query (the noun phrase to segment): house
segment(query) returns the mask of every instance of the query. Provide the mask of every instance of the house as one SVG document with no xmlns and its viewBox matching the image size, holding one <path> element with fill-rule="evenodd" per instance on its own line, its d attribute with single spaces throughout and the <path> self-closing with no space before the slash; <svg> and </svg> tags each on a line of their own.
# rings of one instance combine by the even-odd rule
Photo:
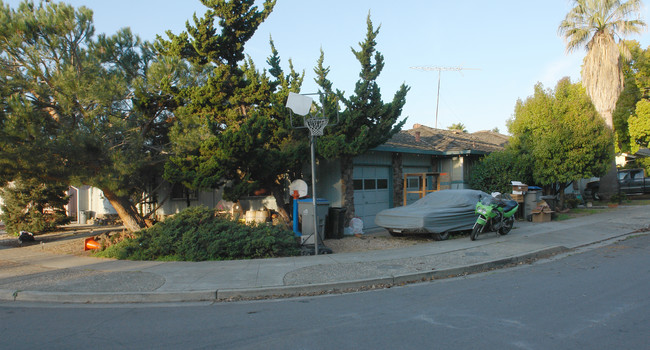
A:
<svg viewBox="0 0 650 350">
<path fill-rule="evenodd" d="M 70 186 L 69 191 L 68 189 L 69 201 L 67 207 L 67 215 L 72 218 L 73 221 L 84 224 L 90 219 L 97 218 L 101 218 L 113 215 L 117 215 L 117 213 L 111 204 L 104 196 L 103 192 L 99 189 L 91 186 L 84 185 L 82 186 Z"/>
<path fill-rule="evenodd" d="M 416 124 L 412 129 L 400 131 L 385 143 L 354 159 L 354 171 L 353 176 L 355 204 L 355 214 L 363 220 L 365 228 L 373 228 L 375 215 L 381 210 L 410 203 L 420 198 L 419 192 L 426 181 L 426 192 L 441 189 L 460 189 L 469 187 L 468 181 L 474 165 L 480 158 L 494 151 L 502 150 L 508 141 L 508 136 L 490 131 L 481 131 L 470 134 L 455 130 L 443 130 Z M 223 189 L 201 191 L 189 190 L 180 185 L 163 184 L 151 191 L 152 197 L 138 208 L 142 212 L 156 211 L 155 219 L 160 219 L 178 212 L 189 206 L 203 205 L 211 208 L 230 209 L 233 204 L 222 200 Z M 339 161 L 319 160 L 317 166 L 317 196 L 328 200 L 330 207 L 341 207 L 343 201 L 341 189 L 341 169 Z M 72 197 L 69 211 L 71 216 L 79 217 L 79 213 L 86 211 L 88 218 L 114 214 L 114 210 L 98 189 L 84 186 L 70 190 Z M 277 209 L 273 196 L 250 196 L 239 201 L 243 210 Z M 311 185 L 310 167 L 306 166 L 305 180 Z"/>
<path fill-rule="evenodd" d="M 413 202 L 421 197 L 417 192 L 427 180 L 427 191 L 441 189 L 457 189 L 470 188 L 468 183 L 472 169 L 479 159 L 492 152 L 502 150 L 508 141 L 508 136 L 490 131 L 481 131 L 470 134 L 455 130 L 443 130 L 416 124 L 412 129 L 400 131 L 385 143 L 354 159 L 354 171 L 353 175 L 355 215 L 363 220 L 365 228 L 375 228 L 374 217 L 381 210 L 401 205 Z M 328 199 L 332 207 L 342 207 L 341 176 L 340 163 L 336 161 L 324 161 L 317 167 L 317 196 Z"/>
</svg>

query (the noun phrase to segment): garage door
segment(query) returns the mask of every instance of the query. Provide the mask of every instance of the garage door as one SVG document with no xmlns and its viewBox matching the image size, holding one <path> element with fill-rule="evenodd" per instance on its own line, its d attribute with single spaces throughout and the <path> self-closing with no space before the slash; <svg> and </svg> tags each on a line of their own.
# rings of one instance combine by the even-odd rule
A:
<svg viewBox="0 0 650 350">
<path fill-rule="evenodd" d="M 356 216 L 362 219 L 364 223 L 364 229 L 368 229 L 377 227 L 374 222 L 375 215 L 380 211 L 391 207 L 390 206 L 389 177 L 390 171 L 390 167 L 359 166 L 355 166 L 353 178 L 354 182 L 354 194 L 355 212 Z"/>
</svg>

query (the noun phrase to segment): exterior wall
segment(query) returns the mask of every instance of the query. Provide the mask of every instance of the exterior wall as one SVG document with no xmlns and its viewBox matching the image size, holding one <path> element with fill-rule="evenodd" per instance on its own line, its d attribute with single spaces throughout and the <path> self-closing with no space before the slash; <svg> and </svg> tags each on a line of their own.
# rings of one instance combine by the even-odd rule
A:
<svg viewBox="0 0 650 350">
<path fill-rule="evenodd" d="M 469 176 L 471 169 L 467 167 L 474 163 L 473 158 L 462 156 L 450 156 L 452 157 L 438 158 L 440 166 L 440 172 L 449 174 L 449 181 L 440 184 L 451 189 L 462 189 L 469 188 Z"/>
<path fill-rule="evenodd" d="M 467 167 L 473 164 L 479 156 L 435 156 L 424 154 L 371 151 L 354 159 L 355 211 L 356 216 L 361 217 L 364 221 L 364 228 L 374 228 L 374 214 L 383 209 L 403 205 L 403 173 L 421 173 L 432 172 L 447 173 L 439 178 L 441 188 L 461 189 L 469 187 L 468 182 L 470 171 Z M 338 160 L 331 161 L 320 160 L 317 165 L 317 197 L 328 199 L 330 207 L 342 207 L 341 174 L 341 166 Z M 419 181 L 416 177 L 407 180 L 407 189 L 418 189 Z M 304 180 L 311 186 L 310 166 L 306 166 Z M 418 194 L 408 194 L 407 199 L 407 205 L 420 198 Z M 386 189 L 384 178 L 389 182 Z M 430 189 L 438 184 L 430 184 Z M 429 183 L 434 182 L 429 179 Z"/>
<path fill-rule="evenodd" d="M 102 191 L 97 188 L 84 185 L 84 186 L 77 187 L 77 218 L 79 211 L 83 210 L 88 212 L 88 218 L 92 218 L 101 217 L 105 215 L 113 215 L 117 213 L 108 200 L 104 196 Z"/>
<path fill-rule="evenodd" d="M 343 200 L 341 182 L 341 165 L 339 160 L 320 160 L 317 164 L 316 171 L 318 175 L 316 180 L 317 192 L 317 197 L 327 199 L 329 202 L 331 207 L 342 207 Z M 309 172 L 305 172 L 306 176 L 303 179 L 308 185 L 310 189 L 309 193 L 311 197 L 311 168 Z"/>
</svg>

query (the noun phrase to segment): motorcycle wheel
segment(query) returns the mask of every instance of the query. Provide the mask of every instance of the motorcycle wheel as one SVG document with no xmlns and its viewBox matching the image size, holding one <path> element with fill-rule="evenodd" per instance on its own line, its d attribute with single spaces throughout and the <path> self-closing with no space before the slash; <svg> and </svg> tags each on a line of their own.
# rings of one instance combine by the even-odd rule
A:
<svg viewBox="0 0 650 350">
<path fill-rule="evenodd" d="M 507 218 L 503 226 L 498 231 L 500 235 L 506 235 L 510 232 L 513 227 L 514 223 L 514 217 Z"/>
<path fill-rule="evenodd" d="M 439 241 L 443 241 L 448 239 L 449 237 L 449 232 L 443 232 L 441 233 L 432 233 L 431 235 L 434 240 Z"/>
<path fill-rule="evenodd" d="M 477 239 L 478 235 L 480 232 L 483 226 L 479 225 L 480 224 L 475 224 L 475 225 L 470 235 L 470 239 L 473 241 Z"/>
</svg>

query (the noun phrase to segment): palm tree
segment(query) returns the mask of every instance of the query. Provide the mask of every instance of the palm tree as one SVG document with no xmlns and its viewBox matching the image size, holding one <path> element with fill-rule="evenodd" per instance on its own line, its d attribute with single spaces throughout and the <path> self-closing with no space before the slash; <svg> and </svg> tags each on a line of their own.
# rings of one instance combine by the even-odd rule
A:
<svg viewBox="0 0 650 350">
<path fill-rule="evenodd" d="M 449 130 L 458 130 L 464 133 L 466 133 L 468 132 L 464 124 L 460 123 L 455 123 L 448 127 Z"/>
<path fill-rule="evenodd" d="M 582 82 L 597 110 L 608 126 L 613 130 L 612 114 L 619 96 L 623 88 L 624 79 L 620 62 L 622 53 L 624 58 L 629 57 L 629 51 L 622 40 L 622 36 L 634 33 L 640 33 L 646 26 L 645 22 L 639 18 L 639 14 L 642 4 L 641 0 L 630 0 L 626 1 L 612 0 L 574 0 L 575 7 L 571 9 L 559 26 L 558 31 L 567 39 L 567 51 L 570 52 L 582 47 L 586 48 L 587 52 L 582 69 Z"/>
<path fill-rule="evenodd" d="M 624 78 L 621 68 L 621 58 L 628 58 L 630 54 L 622 39 L 623 35 L 639 33 L 647 26 L 640 18 L 641 0 L 573 0 L 574 7 L 570 10 L 558 28 L 558 32 L 566 38 L 568 53 L 584 46 L 587 52 L 582 69 L 582 82 L 596 109 L 610 129 L 614 130 L 612 114 L 620 94 L 623 90 Z M 610 169 L 600 180 L 600 193 L 605 199 L 618 192 L 617 170 L 615 161 L 612 157 Z"/>
</svg>

